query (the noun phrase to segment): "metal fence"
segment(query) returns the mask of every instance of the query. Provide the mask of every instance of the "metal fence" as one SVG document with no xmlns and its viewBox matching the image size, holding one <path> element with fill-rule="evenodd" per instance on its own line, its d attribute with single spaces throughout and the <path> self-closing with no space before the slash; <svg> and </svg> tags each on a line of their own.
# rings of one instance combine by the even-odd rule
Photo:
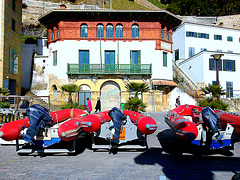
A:
<svg viewBox="0 0 240 180">
<path fill-rule="evenodd" d="M 27 0 L 22 0 L 22 3 L 26 4 L 29 7 L 35 7 L 51 10 L 56 9 L 60 9 L 60 5 L 63 3 L 56 3 L 43 1 Z M 89 4 L 76 5 L 66 4 L 67 8 L 70 9 L 102 9 L 100 8 L 96 5 L 87 5 Z"/>
<path fill-rule="evenodd" d="M 9 122 L 24 118 L 25 116 L 26 118 L 26 108 L 20 108 L 22 101 L 21 99 L 23 98 L 29 102 L 29 106 L 33 105 L 34 104 L 39 104 L 45 107 L 50 111 L 50 97 L 48 96 L 22 96 L 11 95 L 7 96 L 0 96 L 0 125 Z"/>
</svg>

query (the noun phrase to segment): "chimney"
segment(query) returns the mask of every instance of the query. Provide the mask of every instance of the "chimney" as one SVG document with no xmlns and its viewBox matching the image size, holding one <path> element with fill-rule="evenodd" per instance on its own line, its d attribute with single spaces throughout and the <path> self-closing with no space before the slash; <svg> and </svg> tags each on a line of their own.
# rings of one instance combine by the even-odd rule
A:
<svg viewBox="0 0 240 180">
<path fill-rule="evenodd" d="M 62 4 L 60 6 L 61 11 L 62 10 L 66 9 L 66 5 Z"/>
</svg>

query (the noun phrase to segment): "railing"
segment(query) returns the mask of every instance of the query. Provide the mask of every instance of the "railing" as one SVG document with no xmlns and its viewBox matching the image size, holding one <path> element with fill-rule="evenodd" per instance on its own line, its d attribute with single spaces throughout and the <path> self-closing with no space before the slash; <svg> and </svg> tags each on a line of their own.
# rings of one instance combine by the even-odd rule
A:
<svg viewBox="0 0 240 180">
<path fill-rule="evenodd" d="M 152 74 L 152 64 L 109 64 L 67 64 L 67 74 L 110 74 Z"/>
</svg>

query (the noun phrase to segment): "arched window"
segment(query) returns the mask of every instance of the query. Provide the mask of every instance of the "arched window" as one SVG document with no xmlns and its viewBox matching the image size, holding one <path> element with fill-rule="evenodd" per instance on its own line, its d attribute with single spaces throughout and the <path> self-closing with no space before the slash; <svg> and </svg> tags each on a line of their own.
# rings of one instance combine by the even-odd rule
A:
<svg viewBox="0 0 240 180">
<path fill-rule="evenodd" d="M 52 37 L 51 37 L 53 41 L 54 39 L 54 30 L 52 30 Z"/>
<path fill-rule="evenodd" d="M 113 25 L 109 24 L 107 25 L 106 36 L 108 38 L 113 38 Z"/>
<path fill-rule="evenodd" d="M 120 24 L 119 23 L 116 27 L 116 38 L 123 38 L 123 26 Z"/>
<path fill-rule="evenodd" d="M 104 25 L 101 24 L 97 25 L 97 38 L 103 38 L 104 36 L 104 31 L 103 26 Z"/>
<path fill-rule="evenodd" d="M 138 25 L 134 24 L 132 27 L 132 38 L 138 38 L 139 36 L 139 29 Z"/>
<path fill-rule="evenodd" d="M 164 32 L 162 27 L 161 32 L 161 39 L 164 39 Z"/>
<path fill-rule="evenodd" d="M 59 36 L 59 29 L 57 29 L 57 37 L 56 37 L 58 40 Z"/>
<path fill-rule="evenodd" d="M 84 38 L 88 37 L 88 31 L 87 26 L 88 25 L 85 24 L 81 25 L 81 37 Z"/>
<path fill-rule="evenodd" d="M 167 31 L 167 35 L 166 36 L 168 42 L 169 40 L 169 31 Z"/>
</svg>

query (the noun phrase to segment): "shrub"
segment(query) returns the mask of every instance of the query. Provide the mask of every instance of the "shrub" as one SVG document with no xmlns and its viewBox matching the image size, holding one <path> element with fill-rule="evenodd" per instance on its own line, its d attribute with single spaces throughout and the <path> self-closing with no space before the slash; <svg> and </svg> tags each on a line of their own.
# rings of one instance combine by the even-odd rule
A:
<svg viewBox="0 0 240 180">
<path fill-rule="evenodd" d="M 131 98 L 133 99 L 129 99 L 127 102 L 127 103 L 124 104 L 124 108 L 125 110 L 129 110 L 137 112 L 140 111 L 144 112 L 146 107 L 148 106 L 144 103 L 143 103 L 141 99 L 135 98 Z"/>
<path fill-rule="evenodd" d="M 9 108 L 10 107 L 10 103 L 8 102 L 0 102 L 0 108 Z"/>
<path fill-rule="evenodd" d="M 225 111 L 227 110 L 229 105 L 220 100 L 216 99 L 208 98 L 204 99 L 202 99 L 197 102 L 198 105 L 202 107 L 209 107 L 213 109 L 217 109 Z"/>
<path fill-rule="evenodd" d="M 83 109 L 83 106 L 78 104 L 79 103 L 66 103 L 60 107 L 62 108 L 60 109 Z"/>
</svg>

